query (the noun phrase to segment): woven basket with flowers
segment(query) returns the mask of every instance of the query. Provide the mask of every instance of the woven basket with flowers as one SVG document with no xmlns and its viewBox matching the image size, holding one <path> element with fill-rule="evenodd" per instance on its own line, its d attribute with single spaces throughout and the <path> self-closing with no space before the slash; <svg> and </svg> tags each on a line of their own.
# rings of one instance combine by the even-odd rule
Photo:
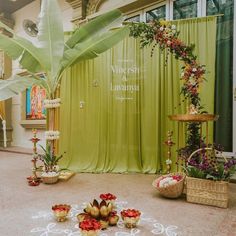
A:
<svg viewBox="0 0 236 236">
<path fill-rule="evenodd" d="M 172 173 L 165 175 L 161 176 L 153 181 L 152 185 L 158 190 L 159 194 L 165 197 L 170 198 L 177 198 L 183 193 L 185 175 L 182 173 Z"/>
</svg>

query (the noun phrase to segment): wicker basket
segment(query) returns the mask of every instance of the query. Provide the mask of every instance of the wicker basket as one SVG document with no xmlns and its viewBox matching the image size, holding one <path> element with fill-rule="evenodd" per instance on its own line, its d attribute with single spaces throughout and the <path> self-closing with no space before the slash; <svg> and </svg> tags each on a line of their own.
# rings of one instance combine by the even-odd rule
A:
<svg viewBox="0 0 236 236">
<path fill-rule="evenodd" d="M 59 177 L 59 172 L 57 175 L 53 176 L 44 176 L 43 174 L 41 178 L 43 183 L 46 184 L 53 184 L 57 182 Z"/>
<path fill-rule="evenodd" d="M 228 206 L 228 182 L 224 181 L 218 181 L 203 179 L 191 177 L 186 176 L 186 192 L 187 200 L 188 202 L 201 204 L 220 207 L 223 208 L 227 208 Z M 202 150 L 201 148 L 194 152 L 190 155 L 189 160 L 191 159 L 194 154 Z M 211 148 L 204 148 L 207 150 L 211 150 Z"/>
<path fill-rule="evenodd" d="M 182 173 L 173 173 L 169 174 L 161 176 L 153 181 L 152 185 L 157 189 L 160 194 L 161 195 L 168 198 L 177 198 L 181 195 L 183 191 L 185 175 Z M 181 175 L 182 177 L 182 179 L 175 184 L 167 187 L 158 187 L 158 185 L 159 181 L 163 179 L 163 177 L 173 176 L 174 175 Z"/>
<path fill-rule="evenodd" d="M 227 208 L 228 206 L 228 182 L 224 181 L 217 181 L 202 179 L 194 178 L 190 177 L 186 177 L 187 187 L 187 201 L 189 202 L 207 205 L 215 206 L 223 208 Z"/>
</svg>

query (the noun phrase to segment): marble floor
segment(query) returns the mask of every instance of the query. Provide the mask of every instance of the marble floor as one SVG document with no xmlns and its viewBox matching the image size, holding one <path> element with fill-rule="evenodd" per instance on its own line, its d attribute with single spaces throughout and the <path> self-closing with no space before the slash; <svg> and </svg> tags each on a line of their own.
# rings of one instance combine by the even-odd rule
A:
<svg viewBox="0 0 236 236">
<path fill-rule="evenodd" d="M 132 231 L 127 230 L 122 228 L 122 224 L 110 230 L 102 232 L 101 236 L 112 235 L 119 236 L 138 235 L 149 236 L 153 235 L 182 236 L 236 236 L 236 184 L 230 184 L 230 201 L 228 209 L 224 209 L 213 207 L 187 203 L 184 197 L 176 200 L 161 198 L 151 184 L 156 177 L 155 175 L 139 174 L 113 174 L 109 173 L 101 174 L 78 173 L 67 182 L 60 182 L 54 185 L 46 185 L 42 184 L 37 187 L 31 187 L 27 185 L 26 179 L 31 173 L 31 156 L 24 152 L 20 154 L 0 151 L 0 207 L 1 211 L 0 224 L 0 236 L 31 236 L 64 235 L 71 236 L 80 235 L 77 224 L 75 216 L 82 208 L 84 203 L 99 197 L 100 193 L 110 192 L 114 194 L 118 197 L 119 208 L 125 207 L 138 209 L 143 212 L 143 217 L 138 228 Z M 51 206 L 58 203 L 65 203 L 73 205 L 73 210 L 70 218 L 67 222 L 60 224 L 55 221 L 51 214 Z"/>
</svg>

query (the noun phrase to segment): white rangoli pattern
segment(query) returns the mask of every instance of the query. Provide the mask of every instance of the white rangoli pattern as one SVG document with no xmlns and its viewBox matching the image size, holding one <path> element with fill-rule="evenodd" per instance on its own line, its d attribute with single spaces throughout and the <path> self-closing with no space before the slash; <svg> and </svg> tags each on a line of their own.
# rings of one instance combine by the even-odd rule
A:
<svg viewBox="0 0 236 236">
<path fill-rule="evenodd" d="M 32 220 L 38 220 L 50 222 L 46 226 L 33 228 L 30 232 L 38 236 L 50 236 L 54 235 L 69 236 L 82 236 L 78 225 L 78 221 L 76 215 L 82 212 L 85 207 L 86 207 L 87 203 L 83 203 L 80 205 L 71 205 L 71 210 L 68 216 L 68 221 L 61 223 L 55 221 L 54 217 L 52 212 L 48 211 L 39 211 L 36 215 L 32 216 Z M 144 212 L 142 212 L 141 217 L 139 224 L 140 227 L 131 229 L 126 229 L 124 224 L 121 219 L 115 227 L 110 227 L 106 230 L 100 232 L 99 236 L 132 236 L 147 235 L 146 233 L 144 234 L 143 230 L 150 233 L 147 234 L 149 235 L 174 236 L 178 236 L 179 234 L 177 226 L 171 225 L 165 226 L 157 221 L 156 219 L 149 217 L 148 218 Z M 125 201 L 116 202 L 116 210 L 119 214 L 122 209 L 127 208 L 128 203 Z"/>
</svg>

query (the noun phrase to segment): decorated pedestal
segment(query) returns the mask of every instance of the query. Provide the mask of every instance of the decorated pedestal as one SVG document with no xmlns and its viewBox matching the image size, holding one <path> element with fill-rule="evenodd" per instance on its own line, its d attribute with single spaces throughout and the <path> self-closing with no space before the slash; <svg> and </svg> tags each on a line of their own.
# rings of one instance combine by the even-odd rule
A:
<svg viewBox="0 0 236 236">
<path fill-rule="evenodd" d="M 192 123 L 198 123 L 200 126 L 200 134 L 199 147 L 200 145 L 200 140 L 202 139 L 203 133 L 203 126 L 205 123 L 205 129 L 206 139 L 205 143 L 207 147 L 209 143 L 209 126 L 208 122 L 210 122 L 217 121 L 219 117 L 218 115 L 210 114 L 178 114 L 176 115 L 172 115 L 168 116 L 170 120 L 179 122 L 178 123 L 178 127 L 177 142 L 177 150 L 180 150 L 180 148 L 186 146 L 186 143 L 181 143 L 181 138 L 184 135 L 182 131 L 184 130 L 184 133 L 186 133 L 187 128 L 187 124 Z M 183 128 L 183 126 L 185 126 L 184 129 Z"/>
</svg>

